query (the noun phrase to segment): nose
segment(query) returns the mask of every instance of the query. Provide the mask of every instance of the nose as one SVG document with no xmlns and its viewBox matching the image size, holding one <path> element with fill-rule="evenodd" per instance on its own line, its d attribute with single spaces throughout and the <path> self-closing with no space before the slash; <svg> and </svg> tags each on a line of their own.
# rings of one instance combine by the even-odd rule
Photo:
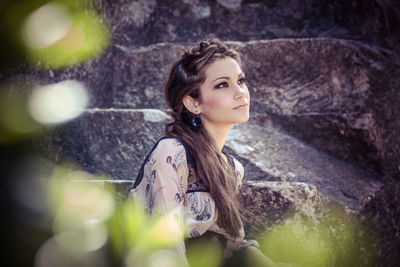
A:
<svg viewBox="0 0 400 267">
<path fill-rule="evenodd" d="M 235 93 L 235 99 L 239 99 L 243 98 L 247 96 L 248 92 L 247 86 L 245 84 L 241 85 L 240 84 L 236 84 Z"/>
</svg>

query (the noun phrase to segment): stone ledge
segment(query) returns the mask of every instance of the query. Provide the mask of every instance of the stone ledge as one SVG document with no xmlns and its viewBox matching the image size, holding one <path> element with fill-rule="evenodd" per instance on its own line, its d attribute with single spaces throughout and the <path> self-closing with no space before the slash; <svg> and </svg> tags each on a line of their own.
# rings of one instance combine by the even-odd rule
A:
<svg viewBox="0 0 400 267">
<path fill-rule="evenodd" d="M 225 148 L 243 163 L 245 170 L 245 180 L 262 180 L 296 182 L 303 182 L 315 185 L 319 192 L 334 199 L 352 210 L 359 210 L 367 198 L 381 186 L 379 176 L 333 158 L 276 129 L 272 126 L 268 125 L 263 126 L 253 122 L 249 122 L 245 124 L 232 126 Z M 113 179 L 134 180 L 144 159 L 158 139 L 162 137 L 165 125 L 171 118 L 161 110 L 153 109 L 88 109 L 81 117 L 74 121 L 59 127 L 39 144 L 40 149 L 48 153 L 50 158 L 57 159 L 67 158 L 79 164 L 86 170 L 93 173 L 104 173 Z"/>
<path fill-rule="evenodd" d="M 287 218 L 294 216 L 307 218 L 309 221 L 317 222 L 327 209 L 333 206 L 344 211 L 344 208 L 336 202 L 320 194 L 315 186 L 309 184 L 298 182 L 280 182 L 258 181 L 244 181 L 240 187 L 239 199 L 243 209 L 243 214 L 245 218 L 252 218 L 245 225 L 246 232 L 252 236 L 256 236 L 265 230 L 278 223 L 282 222 Z M 105 187 L 108 185 L 114 186 L 116 190 L 116 200 L 121 201 L 127 198 L 127 189 L 135 182 L 131 180 L 68 180 L 69 182 L 86 183 L 95 183 Z"/>
<path fill-rule="evenodd" d="M 356 211 L 360 210 L 365 201 L 382 185 L 380 177 L 374 173 L 366 171 L 353 165 L 334 158 L 308 145 L 289 135 L 284 134 L 272 126 L 266 125 L 265 127 L 253 122 L 248 122 L 247 124 L 235 125 L 231 128 L 226 145 L 244 165 L 245 169 L 245 180 L 272 180 L 286 182 L 301 182 L 314 185 L 320 193 L 333 199 L 349 209 Z M 262 175 L 263 171 L 266 175 Z"/>
<path fill-rule="evenodd" d="M 298 182 L 283 182 L 261 181 L 244 181 L 240 188 L 239 200 L 243 208 L 242 214 L 246 218 L 252 218 L 246 224 L 245 230 L 253 237 L 257 236 L 274 225 L 282 222 L 286 219 L 293 216 L 306 218 L 308 221 L 318 222 L 320 217 L 322 217 L 329 208 L 335 207 L 343 212 L 347 210 L 337 202 L 320 194 L 315 186 L 306 183 Z"/>
</svg>

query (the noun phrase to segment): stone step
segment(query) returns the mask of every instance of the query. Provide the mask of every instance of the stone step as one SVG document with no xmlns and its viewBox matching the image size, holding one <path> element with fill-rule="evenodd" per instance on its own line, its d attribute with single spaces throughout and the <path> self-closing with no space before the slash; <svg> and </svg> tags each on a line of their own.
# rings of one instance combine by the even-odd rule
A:
<svg viewBox="0 0 400 267">
<path fill-rule="evenodd" d="M 359 42 L 329 38 L 305 38 L 297 39 L 260 40 L 244 42 L 230 42 L 242 55 L 249 88 L 252 96 L 251 113 L 257 115 L 259 124 L 269 123 L 311 145 L 340 159 L 395 179 L 400 178 L 400 105 L 396 104 L 400 96 L 400 70 L 398 57 L 391 51 Z M 84 81 L 91 97 L 90 107 L 125 108 L 154 108 L 163 110 L 167 108 L 162 98 L 161 88 L 173 61 L 177 59 L 184 49 L 184 45 L 175 43 L 159 43 L 143 47 L 132 48 L 116 43 L 106 51 L 103 56 L 78 67 L 55 71 L 37 71 L 32 75 L 49 82 L 75 78 Z"/>
<path fill-rule="evenodd" d="M 235 125 L 231 128 L 226 145 L 241 162 L 243 162 L 246 170 L 245 174 L 246 180 L 265 180 L 265 177 L 273 177 L 273 180 L 292 182 L 304 182 L 314 185 L 320 193 L 333 199 L 352 210 L 359 210 L 372 194 L 382 186 L 381 177 L 375 173 L 367 171 L 356 166 L 337 159 L 310 146 L 289 135 L 287 135 L 270 126 L 262 126 L 253 122 L 249 122 L 245 124 Z M 268 176 L 263 175 L 263 171 Z"/>
<path fill-rule="evenodd" d="M 245 166 L 245 180 L 264 180 L 298 182 L 304 182 L 315 185 L 320 192 L 352 210 L 359 210 L 368 196 L 378 189 L 380 185 L 378 176 L 328 156 L 290 136 L 284 134 L 271 127 L 264 127 L 251 122 L 245 124 L 233 126 L 226 145 L 228 150 L 232 152 Z M 59 128 L 42 140 L 41 149 L 47 151 L 48 157 L 59 160 L 67 158 L 77 162 L 88 171 L 105 173 L 113 179 L 134 180 L 146 155 L 150 151 L 154 144 L 163 134 L 164 126 L 169 120 L 169 116 L 160 110 L 148 109 L 88 109 L 80 118 Z"/>
<path fill-rule="evenodd" d="M 42 152 L 44 156 L 49 158 L 56 162 L 61 162 L 65 160 L 71 160 L 77 163 L 86 170 L 93 173 L 102 173 L 106 174 L 113 179 L 128 180 L 134 180 L 137 174 L 141 164 L 148 152 L 159 138 L 163 136 L 164 130 L 164 125 L 169 116 L 162 111 L 151 109 L 87 109 L 85 113 L 80 117 L 73 121 L 55 128 L 41 138 L 41 142 L 37 146 Z"/>
<path fill-rule="evenodd" d="M 254 104 L 274 113 L 288 115 L 293 114 L 319 112 L 330 113 L 340 110 L 351 111 L 356 110 L 363 106 L 368 94 L 374 86 L 373 82 L 378 79 L 381 71 L 388 68 L 395 70 L 396 64 L 391 63 L 393 52 L 353 41 L 328 38 L 298 38 L 294 39 L 260 40 L 244 42 L 227 42 L 241 53 L 250 91 L 258 96 Z M 133 48 L 115 44 L 113 63 L 113 106 L 123 108 L 160 108 L 165 107 L 160 92 L 172 64 L 182 53 L 186 46 L 178 43 L 159 43 L 143 47 Z M 383 91 L 390 88 L 386 83 L 381 85 Z"/>
<path fill-rule="evenodd" d="M 284 222 L 286 219 L 295 217 L 297 218 L 301 217 L 318 224 L 321 217 L 328 213 L 334 208 L 338 212 L 345 213 L 346 209 L 333 200 L 322 195 L 314 185 L 298 182 L 248 181 L 244 181 L 240 187 L 239 200 L 244 209 L 244 218 L 251 218 L 251 221 L 245 222 L 245 228 L 248 238 L 256 238 L 266 230 L 277 224 Z M 131 187 L 134 181 L 130 180 L 116 180 L 98 179 L 94 177 L 91 179 L 59 179 L 59 177 L 51 177 L 57 180 L 57 185 L 62 186 L 68 185 L 79 186 L 94 186 L 105 190 L 114 192 L 114 201 L 119 204 L 123 204 L 127 197 L 127 189 Z M 72 175 L 77 171 L 70 169 Z M 68 176 L 68 171 L 63 175 Z M 350 217 L 353 214 L 347 212 Z"/>
<path fill-rule="evenodd" d="M 336 209 L 336 212 L 344 213 L 351 216 L 353 214 L 349 210 L 342 206 L 337 202 L 321 194 L 315 185 L 299 182 L 295 182 L 255 181 L 244 181 L 240 189 L 240 193 L 239 197 L 241 204 L 245 207 L 243 217 L 252 219 L 247 224 L 246 231 L 251 234 L 254 238 L 260 234 L 266 229 L 270 228 L 279 223 L 283 223 L 285 219 L 296 217 L 301 217 L 306 219 L 315 223 L 319 223 L 321 217 Z"/>
<path fill-rule="evenodd" d="M 394 99 L 399 99 L 400 65 L 393 60 L 394 54 L 387 50 L 352 41 L 327 38 L 296 39 L 262 40 L 246 42 L 230 42 L 242 55 L 249 88 L 252 97 L 251 112 L 266 115 L 258 122 L 272 121 L 287 132 L 312 145 L 341 159 L 384 174 L 390 177 L 399 176 L 400 146 L 399 132 L 400 126 L 400 107 Z M 185 48 L 180 44 L 157 44 L 151 46 L 131 49 L 118 45 L 114 54 L 113 106 L 123 108 L 149 108 L 166 109 L 162 96 L 161 89 L 172 63 Z"/>
<path fill-rule="evenodd" d="M 214 1 L 186 0 L 181 1 L 169 0 L 160 1 L 150 0 L 141 0 L 135 1 L 119 0 L 110 2 L 94 1 L 111 26 L 114 42 L 126 46 L 145 46 L 156 43 L 165 42 L 171 43 L 182 42 L 194 42 L 212 33 L 224 40 L 253 40 L 283 38 L 310 37 L 329 37 L 358 40 L 381 45 L 394 45 L 393 41 L 398 40 L 398 31 L 400 8 L 395 0 L 367 0 L 352 4 L 348 2 L 334 1 L 327 1 L 323 2 L 314 0 L 296 1 L 276 1 L 254 0 L 249 1 L 237 0 L 218 0 Z"/>
</svg>

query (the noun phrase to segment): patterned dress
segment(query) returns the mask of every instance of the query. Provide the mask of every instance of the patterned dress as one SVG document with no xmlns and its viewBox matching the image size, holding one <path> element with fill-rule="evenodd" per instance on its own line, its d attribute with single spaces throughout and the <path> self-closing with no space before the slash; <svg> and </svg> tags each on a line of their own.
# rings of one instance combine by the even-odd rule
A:
<svg viewBox="0 0 400 267">
<path fill-rule="evenodd" d="M 228 232 L 218 226 L 217 222 L 218 214 L 215 203 L 207 189 L 201 183 L 196 177 L 195 168 L 195 163 L 190 154 L 187 146 L 179 137 L 164 137 L 156 144 L 145 160 L 140 170 L 134 186 L 130 193 L 130 195 L 143 204 L 149 214 L 172 214 L 185 224 L 185 231 L 184 236 L 189 239 L 198 237 L 206 233 L 213 232 L 221 235 L 226 239 L 225 256 L 229 256 L 232 251 L 239 248 L 242 244 L 244 237 L 244 232 L 242 228 L 241 235 L 237 238 L 230 236 Z M 233 156 L 226 154 L 229 162 L 234 167 L 237 185 L 238 187 L 243 178 L 244 171 L 243 167 Z M 185 255 L 185 246 L 183 240 L 178 246 L 178 252 Z"/>
</svg>

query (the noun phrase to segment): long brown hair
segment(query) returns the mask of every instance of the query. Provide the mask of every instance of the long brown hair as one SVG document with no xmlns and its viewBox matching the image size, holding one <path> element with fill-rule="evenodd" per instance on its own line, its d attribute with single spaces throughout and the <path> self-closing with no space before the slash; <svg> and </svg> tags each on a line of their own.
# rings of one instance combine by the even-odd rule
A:
<svg viewBox="0 0 400 267">
<path fill-rule="evenodd" d="M 220 42 L 217 38 L 211 39 L 199 42 L 190 49 L 186 50 L 182 57 L 174 63 L 163 91 L 165 101 L 172 110 L 171 114 L 175 120 L 166 126 L 165 133 L 168 136 L 178 136 L 188 145 L 195 162 L 195 169 L 197 177 L 205 187 L 209 189 L 211 196 L 215 202 L 219 216 L 217 221 L 218 225 L 234 236 L 239 236 L 241 228 L 243 224 L 241 219 L 237 197 L 237 187 L 233 169 L 223 158 L 223 155 L 217 149 L 212 138 L 203 125 L 198 128 L 191 126 L 194 114 L 187 110 L 183 103 L 184 96 L 189 95 L 196 99 L 200 99 L 200 87 L 205 80 L 205 67 L 215 61 L 227 57 L 231 57 L 241 64 L 239 53 Z"/>
</svg>

